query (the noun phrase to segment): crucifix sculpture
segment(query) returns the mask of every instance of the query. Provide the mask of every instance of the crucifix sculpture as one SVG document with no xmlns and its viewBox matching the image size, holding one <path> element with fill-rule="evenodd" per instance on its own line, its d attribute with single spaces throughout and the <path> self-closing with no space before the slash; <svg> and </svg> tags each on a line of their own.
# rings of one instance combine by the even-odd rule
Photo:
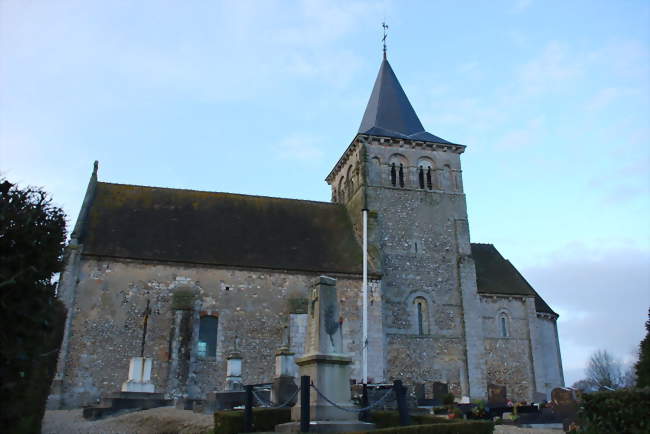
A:
<svg viewBox="0 0 650 434">
<path fill-rule="evenodd" d="M 146 307 L 143 313 L 143 331 L 141 344 L 141 348 L 140 357 L 144 357 L 144 352 L 147 330 L 148 320 L 149 316 L 151 313 L 150 305 L 150 301 L 151 300 L 147 299 Z"/>
</svg>

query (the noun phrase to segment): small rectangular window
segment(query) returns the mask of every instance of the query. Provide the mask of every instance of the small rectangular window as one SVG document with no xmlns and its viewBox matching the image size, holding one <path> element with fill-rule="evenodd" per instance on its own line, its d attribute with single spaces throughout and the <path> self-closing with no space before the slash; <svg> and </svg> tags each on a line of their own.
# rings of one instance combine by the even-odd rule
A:
<svg viewBox="0 0 650 434">
<path fill-rule="evenodd" d="M 199 357 L 216 357 L 217 332 L 218 326 L 218 318 L 214 316 L 203 316 L 200 320 L 199 335 L 197 351 Z"/>
</svg>

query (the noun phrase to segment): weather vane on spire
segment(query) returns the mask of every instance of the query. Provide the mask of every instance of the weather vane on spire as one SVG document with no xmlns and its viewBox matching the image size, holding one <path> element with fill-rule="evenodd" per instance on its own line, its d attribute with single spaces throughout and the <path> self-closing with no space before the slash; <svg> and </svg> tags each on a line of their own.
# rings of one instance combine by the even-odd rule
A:
<svg viewBox="0 0 650 434">
<path fill-rule="evenodd" d="M 387 33 L 387 29 L 390 27 L 384 22 L 382 22 L 383 34 L 382 43 L 383 41 L 383 54 L 385 60 L 386 58 L 386 45 Z"/>
</svg>

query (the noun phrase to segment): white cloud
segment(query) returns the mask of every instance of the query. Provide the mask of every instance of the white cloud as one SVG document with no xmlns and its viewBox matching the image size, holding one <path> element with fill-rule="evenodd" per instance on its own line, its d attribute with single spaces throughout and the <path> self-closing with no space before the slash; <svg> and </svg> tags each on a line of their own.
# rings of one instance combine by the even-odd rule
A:
<svg viewBox="0 0 650 434">
<path fill-rule="evenodd" d="M 296 133 L 282 139 L 274 148 L 276 157 L 285 160 L 291 160 L 303 163 L 315 163 L 323 157 L 324 153 L 319 146 L 321 139 L 310 135 Z"/>
<path fill-rule="evenodd" d="M 560 42 L 555 41 L 547 44 L 540 54 L 530 60 L 519 69 L 519 77 L 520 83 L 525 93 L 530 94 L 538 94 L 558 89 L 579 77 L 583 74 L 584 66 L 583 62 L 569 51 L 568 47 Z"/>
<path fill-rule="evenodd" d="M 620 97 L 623 93 L 620 89 L 612 87 L 608 87 L 600 90 L 587 102 L 586 107 L 589 110 L 599 110 L 604 108 L 608 106 L 611 102 Z"/>
<path fill-rule="evenodd" d="M 534 0 L 515 0 L 511 10 L 512 13 L 519 13 L 523 12 L 529 8 L 532 4 Z"/>
<path fill-rule="evenodd" d="M 569 375 L 579 376 L 592 352 L 599 349 L 606 349 L 621 359 L 629 359 L 630 349 L 636 347 L 645 333 L 644 325 L 650 305 L 650 251 L 625 247 L 617 249 L 606 247 L 589 249 L 579 244 L 571 244 L 551 256 L 544 263 L 522 270 L 527 279 L 550 305 L 562 315 L 558 324 L 561 347 L 565 369 Z M 570 384 L 580 378 L 566 378 Z"/>
<path fill-rule="evenodd" d="M 539 117 L 529 120 L 522 128 L 516 129 L 508 132 L 499 139 L 498 138 L 495 144 L 496 148 L 504 150 L 512 150 L 524 148 L 536 142 L 540 137 L 540 132 L 544 122 L 543 117 Z"/>
</svg>

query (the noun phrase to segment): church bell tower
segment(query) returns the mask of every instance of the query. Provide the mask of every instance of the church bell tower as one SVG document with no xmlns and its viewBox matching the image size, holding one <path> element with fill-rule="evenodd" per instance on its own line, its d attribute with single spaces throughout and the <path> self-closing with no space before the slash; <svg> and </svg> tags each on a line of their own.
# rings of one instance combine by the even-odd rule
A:
<svg viewBox="0 0 650 434">
<path fill-rule="evenodd" d="M 368 209 L 368 244 L 369 260 L 379 276 L 384 340 L 384 355 L 369 355 L 369 359 L 382 356 L 385 380 L 400 378 L 411 383 L 443 382 L 460 395 L 474 399 L 485 398 L 486 384 L 483 350 L 483 336 L 475 267 L 471 252 L 466 203 L 463 187 L 460 156 L 465 150 L 465 146 L 447 141 L 426 131 L 409 101 L 386 57 L 384 56 L 358 132 L 326 179 L 332 190 L 332 201 L 346 206 L 360 240 L 362 210 Z"/>
</svg>

